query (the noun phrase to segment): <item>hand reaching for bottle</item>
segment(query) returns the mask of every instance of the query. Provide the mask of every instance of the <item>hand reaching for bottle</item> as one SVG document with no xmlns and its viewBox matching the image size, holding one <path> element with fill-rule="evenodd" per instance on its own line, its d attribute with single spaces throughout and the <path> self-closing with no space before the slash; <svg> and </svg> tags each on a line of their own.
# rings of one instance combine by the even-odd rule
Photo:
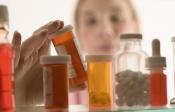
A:
<svg viewBox="0 0 175 112">
<path fill-rule="evenodd" d="M 27 39 L 21 44 L 21 36 L 19 32 L 15 32 L 13 38 L 12 43 L 14 51 L 15 56 L 14 59 L 14 69 L 15 89 L 15 99 L 16 105 L 36 104 L 42 102 L 43 102 L 43 87 L 42 68 L 40 64 L 39 65 L 39 60 L 40 56 L 45 55 L 49 55 L 50 53 L 50 42 L 48 38 L 50 34 L 55 32 L 56 30 L 61 29 L 64 25 L 65 24 L 61 21 L 57 20 L 49 23 L 43 26 L 34 32 L 32 36 Z"/>
</svg>

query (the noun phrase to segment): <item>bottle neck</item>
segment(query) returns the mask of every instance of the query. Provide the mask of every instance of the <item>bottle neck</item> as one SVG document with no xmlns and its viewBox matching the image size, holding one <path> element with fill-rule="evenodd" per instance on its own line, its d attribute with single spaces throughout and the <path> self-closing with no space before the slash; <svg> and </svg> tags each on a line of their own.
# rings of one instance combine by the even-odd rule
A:
<svg viewBox="0 0 175 112">
<path fill-rule="evenodd" d="M 122 50 L 129 51 L 134 51 L 141 50 L 142 49 L 141 40 L 139 39 L 130 39 L 126 40 L 122 40 L 122 45 L 120 46 L 124 49 Z"/>
<path fill-rule="evenodd" d="M 156 68 L 151 68 L 150 71 L 151 74 L 160 74 L 164 73 L 165 68 L 162 67 L 158 68 L 160 67 Z"/>
<path fill-rule="evenodd" d="M 0 20 L 0 43 L 8 43 L 9 42 L 7 36 L 9 32 L 8 30 L 8 26 L 6 22 L 1 22 Z"/>
</svg>

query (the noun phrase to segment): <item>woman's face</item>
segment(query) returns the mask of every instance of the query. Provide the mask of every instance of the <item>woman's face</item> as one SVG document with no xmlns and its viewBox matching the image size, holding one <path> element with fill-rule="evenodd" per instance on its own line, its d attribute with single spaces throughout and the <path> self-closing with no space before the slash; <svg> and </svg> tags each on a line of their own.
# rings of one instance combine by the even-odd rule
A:
<svg viewBox="0 0 175 112">
<path fill-rule="evenodd" d="M 85 1 L 80 8 L 79 13 L 79 19 L 78 24 L 79 24 L 77 32 L 78 34 L 78 38 L 80 42 L 81 46 L 86 53 L 91 54 L 114 54 L 119 48 L 119 37 L 121 33 L 133 33 L 137 32 L 137 25 L 136 20 L 133 20 L 131 11 L 130 10 L 125 0 L 85 0 Z"/>
</svg>

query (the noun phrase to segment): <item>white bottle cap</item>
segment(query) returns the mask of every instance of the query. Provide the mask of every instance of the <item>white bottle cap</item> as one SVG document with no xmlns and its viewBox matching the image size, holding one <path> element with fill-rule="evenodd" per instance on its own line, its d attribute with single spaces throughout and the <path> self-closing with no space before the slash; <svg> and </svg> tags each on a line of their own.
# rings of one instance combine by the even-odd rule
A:
<svg viewBox="0 0 175 112">
<path fill-rule="evenodd" d="M 68 55 L 65 55 L 61 56 L 41 56 L 40 59 L 40 64 L 66 64 L 71 62 L 71 57 Z"/>
<path fill-rule="evenodd" d="M 72 31 L 73 28 L 72 25 L 67 25 L 65 26 L 61 29 L 60 29 L 54 33 L 48 38 L 50 39 L 55 38 L 57 36 L 62 34 L 66 32 Z"/>
<path fill-rule="evenodd" d="M 84 58 L 86 58 L 86 61 L 113 61 L 114 60 L 114 56 L 112 55 L 88 55 Z"/>
</svg>

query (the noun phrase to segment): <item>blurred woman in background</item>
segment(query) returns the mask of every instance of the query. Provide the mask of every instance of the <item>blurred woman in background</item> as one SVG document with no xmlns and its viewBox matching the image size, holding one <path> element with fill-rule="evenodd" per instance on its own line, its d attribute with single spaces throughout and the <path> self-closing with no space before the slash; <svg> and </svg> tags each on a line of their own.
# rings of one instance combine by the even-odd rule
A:
<svg viewBox="0 0 175 112">
<path fill-rule="evenodd" d="M 133 5 L 130 0 L 78 0 L 77 6 L 75 12 L 75 29 L 80 46 L 84 54 L 114 54 L 118 51 L 119 47 L 119 38 L 120 34 L 125 33 L 138 33 L 140 30 L 138 17 Z M 51 34 L 63 27 L 63 22 L 58 20 L 57 21 L 53 21 L 43 26 L 34 32 L 31 37 L 30 37 L 21 44 L 21 36 L 19 32 L 14 33 L 13 41 L 13 45 L 15 52 L 15 89 L 16 105 L 20 105 L 33 104 L 43 103 L 43 87 L 42 68 L 39 63 L 39 59 L 41 55 L 49 55 L 50 51 L 50 42 L 48 38 Z M 70 104 L 88 104 L 88 100 L 87 89 L 72 93 L 70 93 Z"/>
</svg>

